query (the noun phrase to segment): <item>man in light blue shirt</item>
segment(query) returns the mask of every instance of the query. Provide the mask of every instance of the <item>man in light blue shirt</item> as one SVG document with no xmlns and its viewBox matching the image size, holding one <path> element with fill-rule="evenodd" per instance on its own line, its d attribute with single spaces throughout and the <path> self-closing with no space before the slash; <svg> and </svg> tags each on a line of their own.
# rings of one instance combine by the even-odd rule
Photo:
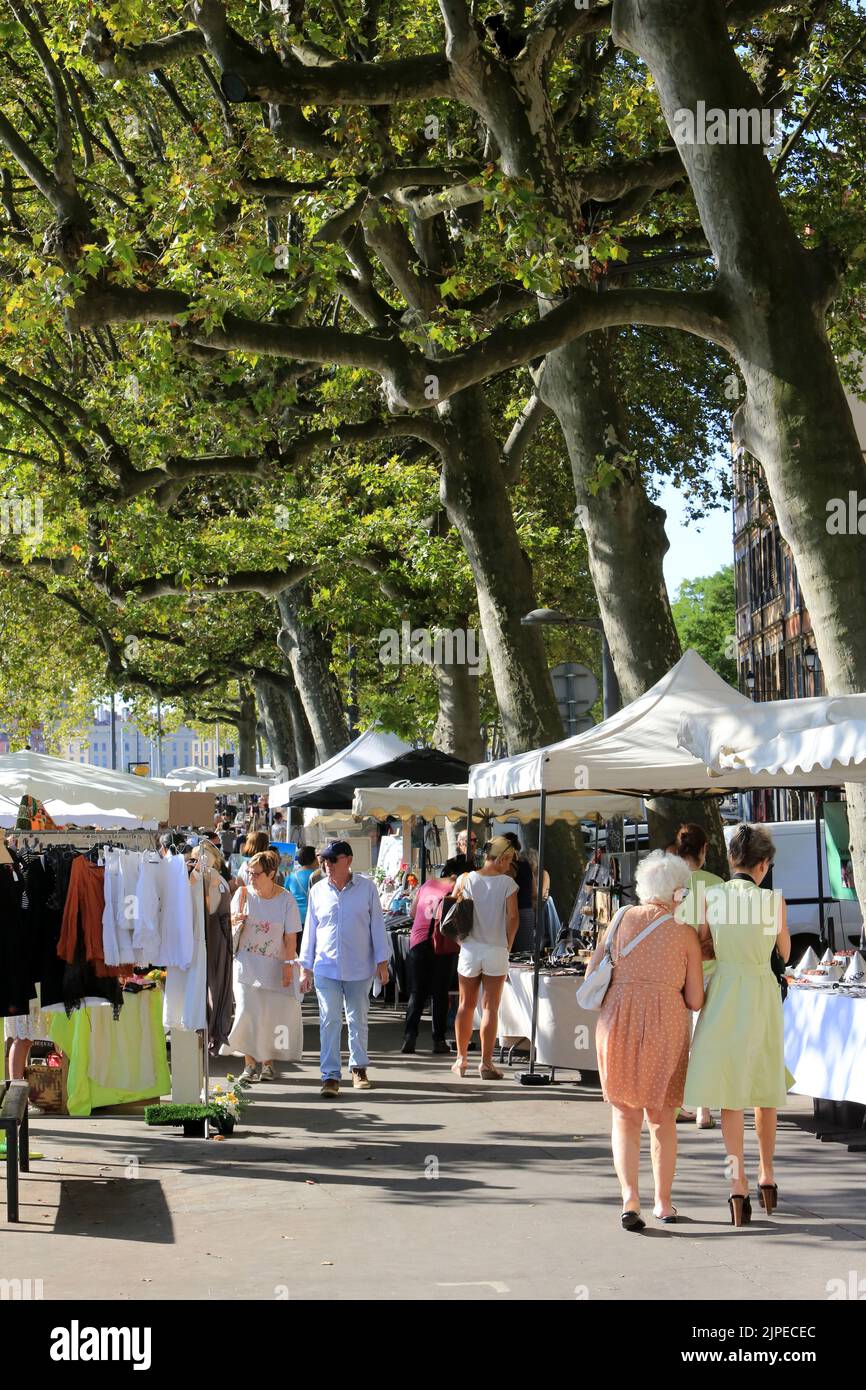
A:
<svg viewBox="0 0 866 1390">
<path fill-rule="evenodd" d="M 346 841 L 334 841 L 319 856 L 327 877 L 310 888 L 306 918 L 299 959 L 301 967 L 300 989 L 306 993 L 315 985 L 320 1014 L 322 1097 L 338 1096 L 341 1076 L 340 1042 L 344 1009 L 348 1027 L 350 1064 L 355 1088 L 370 1089 L 367 1067 L 369 992 L 375 975 L 384 986 L 389 978 L 390 948 L 377 892 L 373 880 L 352 873 L 352 849 Z"/>
</svg>

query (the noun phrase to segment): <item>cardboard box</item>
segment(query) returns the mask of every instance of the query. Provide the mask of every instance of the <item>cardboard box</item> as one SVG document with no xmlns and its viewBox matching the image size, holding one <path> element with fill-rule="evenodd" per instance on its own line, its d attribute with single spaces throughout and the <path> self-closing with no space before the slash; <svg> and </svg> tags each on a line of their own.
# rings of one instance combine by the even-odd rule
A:
<svg viewBox="0 0 866 1390">
<path fill-rule="evenodd" d="M 194 792 L 170 791 L 168 824 L 173 827 L 184 826 L 212 828 L 215 814 L 215 794 L 208 792 Z"/>
</svg>

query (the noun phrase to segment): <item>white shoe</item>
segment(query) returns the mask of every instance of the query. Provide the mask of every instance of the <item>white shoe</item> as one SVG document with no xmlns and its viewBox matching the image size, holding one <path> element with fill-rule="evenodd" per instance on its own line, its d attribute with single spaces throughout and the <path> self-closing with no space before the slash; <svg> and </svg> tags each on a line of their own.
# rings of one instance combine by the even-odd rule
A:
<svg viewBox="0 0 866 1390">
<path fill-rule="evenodd" d="M 267 1063 L 262 1066 L 260 1079 L 263 1081 L 275 1081 L 277 1078 L 272 1063 Z"/>
<path fill-rule="evenodd" d="M 245 1084 L 253 1084 L 258 1083 L 261 1079 L 261 1068 L 255 1066 L 246 1066 L 240 1076 L 239 1081 Z"/>
</svg>

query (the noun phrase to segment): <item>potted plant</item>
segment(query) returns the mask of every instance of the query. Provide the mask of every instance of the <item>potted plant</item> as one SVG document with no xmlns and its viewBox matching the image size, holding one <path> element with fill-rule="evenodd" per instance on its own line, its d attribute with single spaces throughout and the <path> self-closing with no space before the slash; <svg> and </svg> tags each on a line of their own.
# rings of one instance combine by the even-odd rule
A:
<svg viewBox="0 0 866 1390">
<path fill-rule="evenodd" d="M 217 1084 L 211 1088 L 209 1099 L 210 1117 L 221 1136 L 233 1134 L 235 1125 L 243 1109 L 253 1103 L 252 1099 L 248 1094 L 248 1085 L 229 1074 L 226 1079 L 227 1087 Z"/>
<path fill-rule="evenodd" d="M 211 1117 L 209 1106 L 201 1104 L 168 1104 L 145 1107 L 145 1120 L 148 1125 L 183 1126 L 184 1137 L 205 1137 L 205 1121 Z"/>
</svg>

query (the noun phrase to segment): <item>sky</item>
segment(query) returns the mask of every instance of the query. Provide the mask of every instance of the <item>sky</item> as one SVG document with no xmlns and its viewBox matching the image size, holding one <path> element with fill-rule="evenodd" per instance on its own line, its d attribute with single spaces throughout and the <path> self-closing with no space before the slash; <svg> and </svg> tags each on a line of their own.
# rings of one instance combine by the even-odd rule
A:
<svg viewBox="0 0 866 1390">
<path fill-rule="evenodd" d="M 669 594 L 672 601 L 676 598 L 679 585 L 685 580 L 711 575 L 723 565 L 733 562 L 732 518 L 730 509 L 727 505 L 699 522 L 685 520 L 685 506 L 683 493 L 673 485 L 667 484 L 657 500 L 667 513 L 666 530 L 670 545 L 664 561 L 664 572 Z"/>
</svg>

